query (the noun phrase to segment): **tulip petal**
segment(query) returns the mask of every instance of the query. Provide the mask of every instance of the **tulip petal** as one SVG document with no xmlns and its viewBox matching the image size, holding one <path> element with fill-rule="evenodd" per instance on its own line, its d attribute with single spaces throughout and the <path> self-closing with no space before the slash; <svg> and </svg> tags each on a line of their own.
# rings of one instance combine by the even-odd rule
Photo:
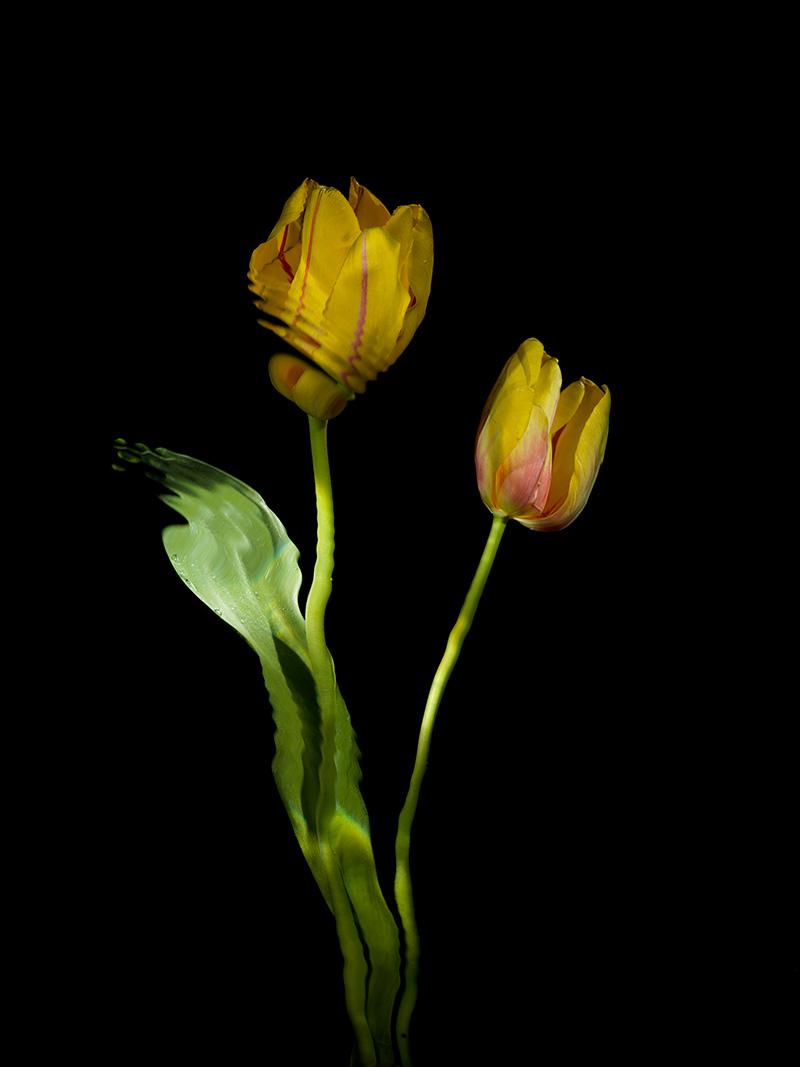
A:
<svg viewBox="0 0 800 1067">
<path fill-rule="evenodd" d="M 269 375 L 273 385 L 281 395 L 293 401 L 306 413 L 323 420 L 331 419 L 343 411 L 347 402 L 347 398 L 341 387 L 323 372 L 296 356 L 288 354 L 278 354 L 271 358 L 269 364 Z"/>
<path fill-rule="evenodd" d="M 497 469 L 495 480 L 495 501 L 502 513 L 513 518 L 525 517 L 539 514 L 546 501 L 549 487 L 551 467 L 551 447 L 548 421 L 545 411 L 535 406 L 529 409 L 529 416 L 523 435 L 515 448 L 507 454 Z"/>
<path fill-rule="evenodd" d="M 390 358 L 389 365 L 397 359 L 409 344 L 425 314 L 431 290 L 433 263 L 433 236 L 430 218 L 420 205 L 410 205 L 397 209 L 386 228 L 391 232 L 401 212 L 409 212 L 411 220 L 411 241 L 402 266 L 402 283 L 408 288 L 409 300 L 402 329 Z"/>
<path fill-rule="evenodd" d="M 485 404 L 479 425 L 479 434 L 501 392 L 515 388 L 526 388 L 535 383 L 540 371 L 542 361 L 545 356 L 544 347 L 538 340 L 531 338 L 522 343 L 517 351 L 506 362 Z"/>
<path fill-rule="evenodd" d="M 321 320 L 328 298 L 350 250 L 359 237 L 360 229 L 351 207 L 339 190 L 318 185 L 309 195 L 302 221 L 302 243 L 300 259 L 286 299 L 285 307 L 277 312 L 271 307 L 265 309 L 280 318 L 291 327 L 301 324 L 309 333 L 314 331 L 313 325 Z"/>
<path fill-rule="evenodd" d="M 557 405 L 561 383 L 561 373 L 558 361 L 547 355 L 540 342 L 531 339 L 525 342 L 505 366 L 490 396 L 479 431 L 481 450 L 494 470 L 498 470 L 517 449 L 529 452 L 532 446 L 523 440 L 529 432 L 532 409 L 537 407 L 549 429 Z M 529 464 L 527 455 L 521 462 L 518 456 L 513 465 Z M 540 445 L 542 457 L 548 450 Z M 538 461 L 539 469 L 544 459 L 540 457 Z M 537 414 L 537 426 L 541 420 Z"/>
<path fill-rule="evenodd" d="M 319 187 L 315 180 L 307 178 L 291 195 L 287 200 L 282 210 L 281 215 L 270 233 L 268 241 L 276 238 L 284 227 L 294 221 L 301 219 L 310 195 Z"/>
<path fill-rule="evenodd" d="M 551 429 L 551 433 L 555 435 L 565 424 L 571 420 L 578 409 L 585 393 L 585 388 L 582 381 L 577 381 L 572 383 L 561 393 Z"/>
<path fill-rule="evenodd" d="M 350 249 L 325 310 L 321 348 L 313 356 L 328 372 L 357 392 L 363 392 L 367 381 L 372 380 L 389 365 L 410 299 L 407 289 L 400 281 L 399 260 L 402 246 L 383 228 L 372 228 L 362 232 L 359 239 Z"/>
<path fill-rule="evenodd" d="M 541 365 L 540 371 L 533 384 L 530 388 L 532 402 L 543 410 L 547 418 L 548 426 L 552 426 L 559 401 L 562 381 L 562 375 L 558 361 L 545 353 Z"/>
<path fill-rule="evenodd" d="M 359 183 L 355 178 L 351 176 L 349 195 L 349 202 L 362 230 L 372 227 L 383 227 L 390 218 L 390 212 L 381 201 L 364 186 Z"/>
<path fill-rule="evenodd" d="M 520 346 L 516 354 L 516 362 L 519 368 L 515 373 L 522 373 L 527 386 L 533 386 L 538 378 L 543 361 L 548 357 L 544 350 L 543 344 L 537 338 L 528 338 Z"/>
<path fill-rule="evenodd" d="M 530 514 L 538 515 L 546 500 L 550 479 L 551 463 L 550 424 L 546 411 L 531 402 L 531 390 L 522 385 L 501 391 L 480 433 L 476 446 L 476 469 L 481 497 L 492 511 L 515 518 Z"/>
<path fill-rule="evenodd" d="M 545 514 L 524 523 L 532 528 L 543 531 L 554 531 L 567 527 L 580 513 L 586 504 L 604 456 L 607 439 L 611 398 L 607 387 L 601 388 L 585 378 L 581 380 L 585 390 L 581 403 L 572 418 L 564 427 L 555 441 L 552 482 Z"/>
<path fill-rule="evenodd" d="M 385 231 L 395 239 L 401 247 L 399 259 L 404 271 L 413 240 L 414 220 L 414 208 L 410 205 L 404 205 L 396 209 L 391 215 L 383 227 Z"/>
<path fill-rule="evenodd" d="M 252 253 L 248 275 L 251 290 L 260 296 L 283 302 L 299 266 L 301 251 L 302 218 L 309 195 L 317 188 L 317 183 L 307 178 L 286 201 L 280 217 L 266 241 L 258 246 Z"/>
<path fill-rule="evenodd" d="M 530 390 L 518 386 L 504 389 L 497 398 L 490 413 L 483 431 L 486 437 L 487 442 L 491 442 L 491 450 L 497 461 L 496 466 L 500 465 L 504 460 L 517 446 L 522 439 L 528 427 L 531 409 Z"/>
<path fill-rule="evenodd" d="M 534 338 L 530 338 L 523 342 L 517 351 L 507 362 L 498 381 L 498 385 L 505 389 L 516 386 L 530 388 L 534 386 L 539 376 L 543 362 L 547 357 L 541 342 Z"/>
</svg>

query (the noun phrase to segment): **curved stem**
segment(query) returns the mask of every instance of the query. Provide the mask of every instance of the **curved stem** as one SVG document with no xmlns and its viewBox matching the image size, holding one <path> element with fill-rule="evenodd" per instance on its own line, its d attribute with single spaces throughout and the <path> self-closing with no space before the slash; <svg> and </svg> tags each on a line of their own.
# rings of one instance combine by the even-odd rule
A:
<svg viewBox="0 0 800 1067">
<path fill-rule="evenodd" d="M 317 551 L 312 582 L 306 603 L 306 624 L 311 667 L 317 690 L 321 716 L 322 752 L 320 775 L 320 795 L 317 823 L 321 833 L 325 833 L 335 810 L 335 790 L 336 780 L 335 757 L 336 687 L 333 663 L 327 647 L 325 629 L 325 613 L 332 589 L 332 577 L 334 562 L 334 516 L 332 490 L 327 444 L 327 422 L 309 415 L 311 447 L 317 510 Z"/>
<path fill-rule="evenodd" d="M 445 652 L 435 674 L 426 704 L 421 726 L 415 763 L 406 800 L 399 818 L 395 849 L 396 859 L 395 895 L 404 930 L 405 942 L 405 986 L 397 1014 L 396 1031 L 403 1067 L 410 1067 L 408 1035 L 410 1021 L 416 1000 L 419 953 L 419 939 L 415 917 L 409 860 L 411 831 L 426 769 L 433 728 L 443 694 L 472 623 L 494 561 L 507 521 L 504 517 L 495 515 L 481 559 L 459 615 L 449 636 Z"/>
<path fill-rule="evenodd" d="M 317 816 L 320 852 L 330 887 L 337 932 L 344 960 L 344 982 L 347 1008 L 355 1033 L 359 1055 L 363 1064 L 376 1064 L 375 1048 L 366 1013 L 366 990 L 367 964 L 340 866 L 330 840 L 331 823 L 336 812 L 336 683 L 333 663 L 327 647 L 325 632 L 325 611 L 331 594 L 334 557 L 334 519 L 332 490 L 327 445 L 327 422 L 310 416 L 309 423 L 317 508 L 317 553 L 312 582 L 306 605 L 306 619 L 309 654 L 320 707 L 322 747 L 320 769 L 320 788 Z"/>
</svg>

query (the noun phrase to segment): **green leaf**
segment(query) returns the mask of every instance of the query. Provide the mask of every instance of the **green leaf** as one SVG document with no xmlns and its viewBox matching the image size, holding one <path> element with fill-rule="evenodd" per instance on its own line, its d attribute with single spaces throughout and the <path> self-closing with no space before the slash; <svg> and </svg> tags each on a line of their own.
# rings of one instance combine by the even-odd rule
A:
<svg viewBox="0 0 800 1067">
<path fill-rule="evenodd" d="M 304 621 L 297 602 L 301 579 L 297 550 L 279 519 L 251 487 L 218 469 L 167 449 L 119 448 L 120 459 L 146 464 L 168 491 L 161 498 L 188 521 L 163 530 L 163 541 L 172 565 L 189 589 L 244 637 L 259 656 L 276 726 L 273 773 L 302 851 L 330 907 L 330 890 L 320 862 L 315 823 L 318 796 L 321 743 L 319 710 L 309 662 Z M 340 701 L 337 729 L 337 806 L 368 834 L 367 814 L 357 784 L 359 780 L 358 753 L 346 706 Z"/>
<path fill-rule="evenodd" d="M 301 578 L 297 551 L 280 520 L 253 489 L 225 472 L 182 454 L 117 443 L 118 458 L 130 463 L 142 463 L 169 490 L 161 498 L 187 521 L 163 530 L 164 546 L 177 573 L 193 593 L 243 636 L 259 656 L 276 726 L 273 772 L 299 844 L 330 909 L 334 910 L 332 893 L 344 891 L 362 947 L 367 1011 L 382 1063 L 391 1060 L 390 1034 L 393 1004 L 400 983 L 398 930 L 379 886 L 369 832 L 368 816 L 359 788 L 359 754 L 347 708 L 338 690 L 336 696 L 335 817 L 327 828 L 317 827 L 322 747 L 321 718 L 308 650 L 305 621 L 297 604 Z M 336 857 L 334 868 L 324 862 L 323 851 Z"/>
</svg>

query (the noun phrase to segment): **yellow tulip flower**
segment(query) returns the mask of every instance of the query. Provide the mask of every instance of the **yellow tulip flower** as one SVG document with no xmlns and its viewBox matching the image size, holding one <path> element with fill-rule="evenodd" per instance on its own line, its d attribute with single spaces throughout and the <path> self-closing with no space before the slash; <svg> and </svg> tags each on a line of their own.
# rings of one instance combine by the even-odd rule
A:
<svg viewBox="0 0 800 1067">
<path fill-rule="evenodd" d="M 610 391 L 582 377 L 561 392 L 562 379 L 558 361 L 546 354 L 540 341 L 531 338 L 523 343 L 502 371 L 483 412 L 476 443 L 476 467 L 479 489 L 484 503 L 494 514 L 511 518 L 534 530 L 553 531 L 565 528 L 584 509 L 605 453 L 610 409 Z"/>
<path fill-rule="evenodd" d="M 257 306 L 275 320 L 261 322 L 319 368 L 292 356 L 277 356 L 270 369 L 273 385 L 317 418 L 339 413 L 352 393 L 363 393 L 367 383 L 394 363 L 407 346 L 425 314 L 430 291 L 433 260 L 431 219 L 420 205 L 401 206 L 391 214 L 371 192 L 352 178 L 348 200 L 337 190 L 308 179 L 291 195 L 268 238 L 252 254 L 249 273 L 250 289 L 258 295 Z"/>
</svg>

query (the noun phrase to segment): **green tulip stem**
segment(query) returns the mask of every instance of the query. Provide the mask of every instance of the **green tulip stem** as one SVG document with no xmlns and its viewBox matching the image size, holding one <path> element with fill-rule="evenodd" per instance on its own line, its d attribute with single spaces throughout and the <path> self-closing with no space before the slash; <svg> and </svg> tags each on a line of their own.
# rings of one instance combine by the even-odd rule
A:
<svg viewBox="0 0 800 1067">
<path fill-rule="evenodd" d="M 334 527 L 333 488 L 331 482 L 331 465 L 327 456 L 327 422 L 309 414 L 308 421 L 311 438 L 311 461 L 314 465 L 314 486 L 317 496 L 317 555 L 305 610 L 306 629 L 308 636 L 308 652 L 317 689 L 322 730 L 322 757 L 320 771 L 320 796 L 317 814 L 317 825 L 320 833 L 324 835 L 336 811 L 336 679 L 333 662 L 325 638 L 325 610 L 330 599 L 333 586 L 334 548 Z"/>
<path fill-rule="evenodd" d="M 317 551 L 312 582 L 306 603 L 306 622 L 311 667 L 317 689 L 321 717 L 322 735 L 322 758 L 320 774 L 320 798 L 317 819 L 319 830 L 324 834 L 335 812 L 335 789 L 336 779 L 335 756 L 336 690 L 334 666 L 327 646 L 325 630 L 325 613 L 332 589 L 332 576 L 334 564 L 334 514 L 332 488 L 327 442 L 327 422 L 309 415 L 310 436 L 317 511 Z"/>
<path fill-rule="evenodd" d="M 366 1013 L 366 982 L 368 970 L 360 938 L 338 860 L 330 841 L 330 826 L 336 811 L 336 685 L 334 667 L 325 638 L 325 611 L 331 594 L 334 557 L 334 518 L 332 488 L 327 443 L 327 422 L 309 415 L 311 447 L 317 506 L 317 555 L 306 607 L 306 623 L 311 668 L 317 690 L 321 720 L 322 747 L 320 773 L 320 796 L 317 813 L 317 827 L 321 857 L 330 888 L 336 926 L 344 961 L 344 978 L 346 1005 L 354 1029 L 359 1055 L 363 1064 L 376 1064 L 376 1052 Z"/>
<path fill-rule="evenodd" d="M 495 515 L 481 559 L 456 622 L 450 633 L 444 654 L 435 674 L 424 711 L 419 737 L 416 758 L 407 797 L 399 818 L 395 849 L 396 857 L 395 895 L 404 930 L 405 944 L 405 986 L 397 1014 L 396 1031 L 403 1067 L 410 1067 L 408 1036 L 410 1022 L 416 1000 L 419 953 L 419 938 L 416 924 L 409 861 L 411 831 L 427 764 L 433 728 L 444 692 L 471 626 L 499 547 L 507 522 L 505 517 Z"/>
</svg>

